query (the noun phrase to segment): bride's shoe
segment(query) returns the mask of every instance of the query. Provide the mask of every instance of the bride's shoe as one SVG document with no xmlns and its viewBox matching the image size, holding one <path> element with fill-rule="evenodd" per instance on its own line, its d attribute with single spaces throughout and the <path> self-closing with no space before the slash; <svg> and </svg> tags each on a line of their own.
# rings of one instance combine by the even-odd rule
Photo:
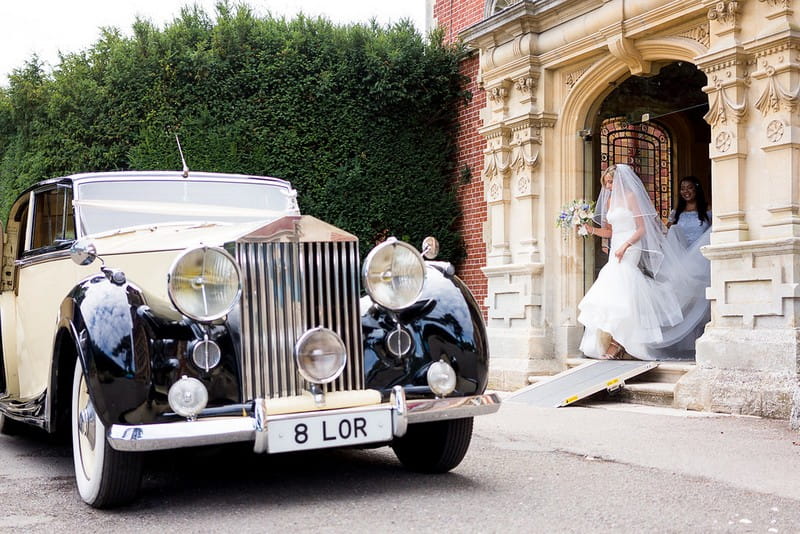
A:
<svg viewBox="0 0 800 534">
<path fill-rule="evenodd" d="M 609 345 L 605 352 L 600 359 L 611 360 L 624 359 L 625 355 L 625 351 L 623 347 L 618 343 L 616 341 L 612 340 Z"/>
</svg>

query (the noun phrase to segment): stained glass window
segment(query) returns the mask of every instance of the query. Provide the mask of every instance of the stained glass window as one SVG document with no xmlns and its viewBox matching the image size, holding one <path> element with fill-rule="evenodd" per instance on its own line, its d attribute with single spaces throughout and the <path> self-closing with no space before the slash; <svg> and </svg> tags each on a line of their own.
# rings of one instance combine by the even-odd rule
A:
<svg viewBox="0 0 800 534">
<path fill-rule="evenodd" d="M 643 182 L 663 222 L 666 223 L 671 208 L 672 190 L 672 169 L 671 142 L 668 132 L 653 121 L 631 124 L 623 116 L 603 120 L 600 131 L 600 173 L 610 165 L 624 163 L 632 166 Z"/>
</svg>

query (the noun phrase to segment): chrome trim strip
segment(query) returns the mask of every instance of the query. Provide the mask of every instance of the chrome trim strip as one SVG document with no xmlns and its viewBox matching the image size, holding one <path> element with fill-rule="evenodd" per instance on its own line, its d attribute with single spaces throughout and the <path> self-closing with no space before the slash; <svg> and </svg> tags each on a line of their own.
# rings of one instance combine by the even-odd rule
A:
<svg viewBox="0 0 800 534">
<path fill-rule="evenodd" d="M 266 404 L 264 399 L 257 399 L 254 405 L 255 429 L 254 452 L 259 453 L 263 453 L 267 451 L 268 445 L 268 427 L 266 409 Z"/>
<path fill-rule="evenodd" d="M 350 290 L 351 306 L 349 314 L 355 319 L 351 326 L 351 342 L 350 347 L 354 352 L 351 357 L 351 361 L 353 364 L 354 388 L 364 388 L 364 368 L 363 345 L 361 334 L 360 305 L 360 260 L 358 246 L 358 242 L 349 244 L 350 254 L 349 262 L 351 267 L 350 278 L 351 285 Z"/>
<path fill-rule="evenodd" d="M 65 259 L 69 259 L 70 255 L 69 247 L 65 249 L 38 254 L 32 252 L 29 256 L 25 256 L 19 259 L 14 260 L 14 265 L 21 268 L 33 265 Z"/>
<path fill-rule="evenodd" d="M 408 423 L 411 424 L 444 420 L 477 416 L 490 414 L 498 411 L 501 403 L 499 396 L 495 393 L 475 396 L 413 400 L 407 401 L 408 409 Z"/>
<path fill-rule="evenodd" d="M 255 420 L 251 417 L 229 417 L 189 421 L 143 425 L 112 425 L 107 434 L 108 443 L 112 448 L 122 451 L 147 451 L 196 446 L 213 445 L 245 441 L 251 441 L 255 439 Z"/>
<path fill-rule="evenodd" d="M 399 437 L 405 434 L 406 425 L 418 423 L 477 416 L 496 412 L 500 407 L 500 397 L 495 393 L 466 397 L 406 401 L 402 387 L 396 386 L 392 391 L 390 403 L 333 410 L 325 410 L 267 416 L 265 399 L 256 399 L 253 417 L 223 417 L 147 425 L 112 425 L 106 435 L 111 448 L 123 451 L 147 451 L 248 441 L 254 442 L 254 452 L 266 452 L 269 421 L 301 419 L 325 414 L 355 414 L 373 411 L 392 410 L 393 435 Z"/>
<path fill-rule="evenodd" d="M 401 437 L 406 434 L 408 425 L 407 414 L 407 403 L 404 389 L 399 384 L 393 387 L 390 397 L 390 403 L 393 407 L 393 435 L 396 437 Z"/>
</svg>

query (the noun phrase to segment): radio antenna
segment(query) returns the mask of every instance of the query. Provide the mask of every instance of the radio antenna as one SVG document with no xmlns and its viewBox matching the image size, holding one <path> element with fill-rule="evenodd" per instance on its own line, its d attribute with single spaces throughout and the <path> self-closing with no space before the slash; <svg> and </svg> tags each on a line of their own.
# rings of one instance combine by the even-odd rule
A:
<svg viewBox="0 0 800 534">
<path fill-rule="evenodd" d="M 187 179 L 189 175 L 189 169 L 184 158 L 179 138 L 176 132 L 175 136 L 182 163 L 182 176 Z"/>
</svg>

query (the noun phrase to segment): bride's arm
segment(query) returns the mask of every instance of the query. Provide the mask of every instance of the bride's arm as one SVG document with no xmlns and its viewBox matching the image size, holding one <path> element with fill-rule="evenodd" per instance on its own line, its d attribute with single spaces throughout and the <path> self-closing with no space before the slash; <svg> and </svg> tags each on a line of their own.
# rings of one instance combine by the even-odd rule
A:
<svg viewBox="0 0 800 534">
<path fill-rule="evenodd" d="M 612 228 L 610 223 L 603 227 L 595 227 L 588 224 L 584 224 L 584 227 L 589 235 L 594 235 L 598 236 L 602 238 L 610 238 L 612 234 Z"/>
</svg>

